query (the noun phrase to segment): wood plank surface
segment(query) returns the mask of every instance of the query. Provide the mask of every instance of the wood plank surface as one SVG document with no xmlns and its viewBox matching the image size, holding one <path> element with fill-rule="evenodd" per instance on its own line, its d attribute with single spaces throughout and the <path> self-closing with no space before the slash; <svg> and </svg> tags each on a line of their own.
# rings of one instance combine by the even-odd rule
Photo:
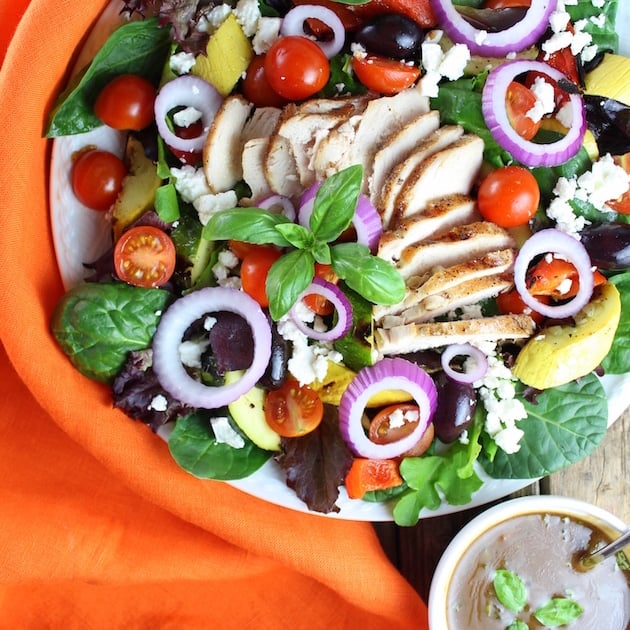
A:
<svg viewBox="0 0 630 630">
<path fill-rule="evenodd" d="M 630 525 L 630 407 L 609 430 L 603 442 L 592 455 L 563 471 L 554 474 L 535 483 L 513 496 L 542 493 L 568 496 L 588 501 L 608 510 Z M 392 523 L 375 523 L 374 527 L 387 555 L 426 602 L 428 596 L 431 578 L 440 557 L 450 541 L 465 524 L 493 503 L 482 507 L 463 511 L 451 515 L 424 519 L 415 526 L 408 528 L 397 527 Z"/>
</svg>

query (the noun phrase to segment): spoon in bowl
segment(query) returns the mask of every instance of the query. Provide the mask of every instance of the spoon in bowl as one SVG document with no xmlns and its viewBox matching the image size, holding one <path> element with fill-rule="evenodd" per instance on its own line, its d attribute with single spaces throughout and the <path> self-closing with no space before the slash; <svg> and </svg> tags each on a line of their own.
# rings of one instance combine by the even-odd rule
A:
<svg viewBox="0 0 630 630">
<path fill-rule="evenodd" d="M 578 558 L 576 564 L 578 569 L 585 570 L 589 570 L 602 561 L 618 552 L 626 546 L 630 544 L 630 529 L 627 529 L 623 534 L 608 544 L 590 553 L 585 554 Z"/>
</svg>

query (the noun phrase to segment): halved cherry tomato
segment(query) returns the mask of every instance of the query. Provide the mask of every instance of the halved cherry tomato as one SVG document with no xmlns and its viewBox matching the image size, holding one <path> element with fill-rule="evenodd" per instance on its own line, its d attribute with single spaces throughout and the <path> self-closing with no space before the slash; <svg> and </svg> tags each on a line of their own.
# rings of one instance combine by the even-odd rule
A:
<svg viewBox="0 0 630 630">
<path fill-rule="evenodd" d="M 630 191 L 628 191 L 618 199 L 606 202 L 615 212 L 622 214 L 630 214 Z M 630 152 L 623 155 L 613 156 L 613 159 L 616 164 L 624 168 L 630 174 Z"/>
<path fill-rule="evenodd" d="M 521 314 L 525 313 L 530 315 L 533 320 L 539 325 L 546 318 L 541 314 L 534 311 L 522 300 L 521 296 L 517 290 L 513 290 L 499 294 L 496 298 L 497 307 L 502 314 Z M 537 300 L 544 304 L 548 304 L 550 300 L 548 296 L 537 296 Z"/>
<path fill-rule="evenodd" d="M 265 55 L 258 55 L 253 57 L 247 69 L 241 84 L 241 89 L 244 96 L 257 107 L 281 107 L 288 102 L 286 99 L 272 89 L 265 72 Z"/>
<path fill-rule="evenodd" d="M 273 264 L 281 256 L 281 252 L 274 248 L 270 247 L 264 247 L 252 251 L 245 256 L 242 260 L 240 272 L 241 276 L 242 289 L 258 302 L 261 306 L 265 307 L 269 306 L 269 300 L 266 291 L 266 281 L 269 270 Z"/>
<path fill-rule="evenodd" d="M 355 458 L 346 476 L 344 482 L 349 498 L 354 499 L 362 499 L 368 491 L 384 490 L 396 487 L 402 484 L 403 480 L 399 471 L 399 462 L 392 459 L 379 459 Z"/>
<path fill-rule="evenodd" d="M 313 95 L 325 86 L 330 76 L 330 66 L 327 58 L 318 45 L 306 37 L 298 36 L 285 36 L 276 41 L 267 52 L 264 63 L 264 71 L 267 79 L 272 89 L 283 97 L 290 100 L 303 100 Z"/>
<path fill-rule="evenodd" d="M 506 95 L 506 108 L 509 121 L 511 125 L 520 136 L 526 140 L 530 140 L 534 138 L 540 127 L 542 121 L 536 121 L 526 114 L 534 107 L 537 101 L 537 97 L 529 88 L 513 80 L 508 87 Z"/>
<path fill-rule="evenodd" d="M 319 295 L 311 294 L 304 297 L 304 302 L 312 311 L 321 316 L 331 315 L 334 311 L 334 306 L 325 298 Z M 330 282 L 336 283 L 339 280 L 337 276 L 330 265 L 318 263 L 315 263 L 315 276 Z"/>
<path fill-rule="evenodd" d="M 80 153 L 75 159 L 71 176 L 73 192 L 79 201 L 90 209 L 101 211 L 107 211 L 115 201 L 121 189 L 123 180 L 127 173 L 127 168 L 121 159 L 112 153 L 107 151 L 95 149 L 89 149 Z"/>
<path fill-rule="evenodd" d="M 414 65 L 409 65 L 405 62 L 375 55 L 367 55 L 365 56 L 354 56 L 352 60 L 352 68 L 360 82 L 369 89 L 385 95 L 393 95 L 413 85 L 420 76 L 420 69 Z"/>
<path fill-rule="evenodd" d="M 397 441 L 410 434 L 417 424 L 419 409 L 417 405 L 412 403 L 397 403 L 381 409 L 370 422 L 368 433 L 370 440 L 378 444 L 388 444 Z M 421 438 L 413 447 L 403 454 L 403 457 L 419 456 L 425 452 L 433 441 L 434 433 L 434 427 L 431 423 Z M 392 418 L 394 414 L 403 416 L 403 424 L 397 423 L 392 427 Z"/>
<path fill-rule="evenodd" d="M 245 241 L 229 240 L 228 245 L 231 251 L 242 261 L 249 254 L 263 250 L 269 249 L 269 245 L 262 245 L 244 242 Z"/>
<path fill-rule="evenodd" d="M 296 379 L 288 378 L 279 389 L 269 391 L 265 400 L 264 408 L 266 423 L 282 437 L 298 437 L 306 434 L 316 429 L 322 421 L 324 410 L 323 403 L 317 392 L 308 385 L 300 385 Z"/>
<path fill-rule="evenodd" d="M 485 219 L 505 228 L 515 227 L 526 224 L 535 215 L 540 199 L 540 191 L 537 181 L 530 171 L 523 167 L 517 166 L 508 166 L 491 171 L 482 181 L 479 187 L 477 198 L 479 210 Z"/>
<path fill-rule="evenodd" d="M 171 238 L 162 230 L 153 226 L 137 226 L 125 231 L 117 241 L 114 250 L 114 265 L 117 276 L 123 281 L 138 287 L 159 287 L 166 283 L 174 272 L 176 260 L 176 248 Z"/>
<path fill-rule="evenodd" d="M 526 285 L 530 293 L 535 296 L 549 296 L 555 300 L 568 299 L 575 296 L 579 288 L 578 274 L 573 264 L 566 260 L 559 258 L 546 256 L 527 271 Z M 595 286 L 605 283 L 606 279 L 598 270 L 593 270 L 593 277 Z"/>
<path fill-rule="evenodd" d="M 106 124 L 113 128 L 120 130 L 141 130 L 150 125 L 154 118 L 154 103 L 156 90 L 152 84 L 141 76 L 130 74 L 124 74 L 118 76 L 108 83 L 97 96 L 94 106 L 94 114 Z"/>
</svg>

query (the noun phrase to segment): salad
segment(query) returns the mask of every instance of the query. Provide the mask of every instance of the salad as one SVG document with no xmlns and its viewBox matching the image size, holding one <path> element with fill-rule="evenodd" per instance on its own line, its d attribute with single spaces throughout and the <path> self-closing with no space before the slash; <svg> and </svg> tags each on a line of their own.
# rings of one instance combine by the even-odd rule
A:
<svg viewBox="0 0 630 630">
<path fill-rule="evenodd" d="M 414 525 L 422 510 L 469 503 L 487 478 L 515 480 L 544 476 L 589 455 L 604 437 L 608 422 L 607 396 L 600 377 L 629 371 L 628 319 L 630 176 L 627 85 L 620 77 L 630 66 L 617 52 L 616 1 L 469 2 L 374 0 L 366 3 L 241 1 L 234 3 L 121 2 L 121 21 L 50 113 L 47 136 L 78 138 L 68 176 L 75 198 L 101 220 L 112 245 L 97 260 L 85 260 L 86 278 L 68 290 L 53 315 L 52 333 L 77 369 L 110 387 L 114 405 L 166 438 L 174 461 L 196 477 L 224 480 L 246 479 L 271 460 L 310 511 L 335 513 L 341 492 L 354 501 L 386 502 L 399 525 Z M 98 128 L 112 133 L 116 142 L 105 148 L 81 139 Z"/>
</svg>

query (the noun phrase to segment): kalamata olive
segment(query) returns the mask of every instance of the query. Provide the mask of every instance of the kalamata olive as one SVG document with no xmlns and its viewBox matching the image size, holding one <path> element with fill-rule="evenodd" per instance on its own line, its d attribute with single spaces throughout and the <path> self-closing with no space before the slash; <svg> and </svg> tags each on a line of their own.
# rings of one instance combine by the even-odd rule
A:
<svg viewBox="0 0 630 630">
<path fill-rule="evenodd" d="M 592 263 L 601 269 L 613 270 L 626 269 L 630 268 L 630 224 L 616 223 L 605 223 L 584 229 L 581 233 L 581 241 L 591 258 Z"/>
<path fill-rule="evenodd" d="M 471 384 L 460 383 L 450 378 L 442 371 L 433 376 L 437 388 L 438 396 L 437 407 L 433 419 L 435 433 L 439 440 L 445 443 L 453 442 L 469 427 L 473 419 L 477 401 L 475 391 Z"/>
<path fill-rule="evenodd" d="M 386 13 L 375 17 L 365 23 L 355 34 L 355 42 L 361 45 L 367 52 L 392 58 L 412 60 L 418 56 L 424 36 L 422 29 L 412 20 L 402 15 Z"/>
<path fill-rule="evenodd" d="M 259 384 L 267 389 L 277 389 L 283 384 L 287 377 L 288 371 L 288 362 L 291 355 L 291 350 L 290 343 L 283 338 L 278 331 L 275 323 L 271 323 L 271 330 L 272 334 L 271 355 L 265 374 L 260 379 Z"/>
</svg>

